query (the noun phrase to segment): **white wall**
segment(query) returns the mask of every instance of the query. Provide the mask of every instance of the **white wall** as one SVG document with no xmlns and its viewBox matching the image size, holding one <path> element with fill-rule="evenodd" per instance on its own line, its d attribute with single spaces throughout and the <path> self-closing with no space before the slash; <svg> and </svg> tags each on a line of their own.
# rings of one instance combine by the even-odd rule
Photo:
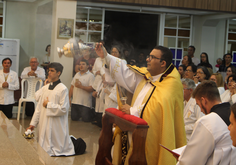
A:
<svg viewBox="0 0 236 165">
<path fill-rule="evenodd" d="M 9 38 L 20 39 L 20 48 L 19 69 L 19 73 L 21 73 L 24 67 L 28 66 L 29 64 L 29 57 L 32 53 L 33 55 L 34 43 L 34 34 L 32 34 L 32 31 L 33 27 L 32 27 L 34 20 L 34 14 L 35 8 L 33 4 L 32 3 L 16 2 L 6 2 L 6 15 L 5 38 Z"/>
<path fill-rule="evenodd" d="M 46 55 L 45 49 L 46 45 L 50 44 L 51 40 L 52 13 L 52 2 L 45 0 L 49 5 L 41 5 L 45 3 L 38 4 L 40 3 L 36 2 L 26 2 L 6 1 L 6 21 L 5 34 L 5 38 L 9 38 L 20 39 L 20 46 L 19 75 L 22 71 L 26 66 L 29 66 L 29 58 L 32 56 L 37 56 L 40 60 L 45 53 Z M 51 10 L 51 14 L 47 11 Z"/>
<path fill-rule="evenodd" d="M 214 67 L 216 63 L 216 59 L 220 57 L 221 58 L 223 57 L 224 51 L 225 39 L 226 23 L 226 19 L 220 19 L 222 20 L 216 19 L 211 19 L 211 17 L 194 16 L 193 21 L 193 34 L 192 43 L 196 48 L 195 54 L 194 56 L 200 59 L 200 56 L 201 52 L 206 52 L 208 55 L 210 64 L 212 64 L 213 68 L 213 72 L 215 72 L 215 68 Z"/>
<path fill-rule="evenodd" d="M 51 61 L 57 62 L 61 63 L 64 67 L 63 73 L 62 74 L 60 78 L 62 82 L 66 85 L 68 89 L 70 88 L 70 84 L 72 79 L 73 69 L 73 58 L 71 58 L 63 56 L 61 58 L 59 57 L 56 49 L 57 47 L 61 47 L 62 48 L 68 41 L 68 39 L 57 39 L 57 32 L 58 18 L 63 18 L 72 19 L 76 20 L 76 11 L 77 1 L 66 1 L 54 0 L 53 3 L 53 16 L 51 42 Z"/>
<path fill-rule="evenodd" d="M 51 40 L 52 24 L 52 11 L 53 3 L 52 1 L 45 4 L 38 6 L 36 10 L 37 10 L 36 12 L 35 31 L 35 43 L 34 56 L 38 57 L 40 61 L 40 65 L 42 63 L 43 57 L 46 53 L 45 49 L 48 44 L 51 44 Z"/>
</svg>

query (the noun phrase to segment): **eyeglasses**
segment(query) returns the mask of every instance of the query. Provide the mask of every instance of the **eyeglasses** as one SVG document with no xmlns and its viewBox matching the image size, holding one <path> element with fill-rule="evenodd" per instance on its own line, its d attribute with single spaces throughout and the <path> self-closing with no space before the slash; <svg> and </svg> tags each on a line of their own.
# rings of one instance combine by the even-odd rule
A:
<svg viewBox="0 0 236 165">
<path fill-rule="evenodd" d="M 161 61 L 161 58 L 158 58 L 153 55 L 147 55 L 147 59 L 148 57 L 150 61 L 154 58 L 155 59 L 160 59 Z"/>
<path fill-rule="evenodd" d="M 205 74 L 202 72 L 197 72 L 197 74 Z"/>
<path fill-rule="evenodd" d="M 185 72 L 194 72 L 191 70 L 185 70 Z"/>
</svg>

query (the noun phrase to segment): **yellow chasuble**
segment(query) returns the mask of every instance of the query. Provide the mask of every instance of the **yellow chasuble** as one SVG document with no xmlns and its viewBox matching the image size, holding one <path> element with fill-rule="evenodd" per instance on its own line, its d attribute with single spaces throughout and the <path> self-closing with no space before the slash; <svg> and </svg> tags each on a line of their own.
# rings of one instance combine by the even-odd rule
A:
<svg viewBox="0 0 236 165">
<path fill-rule="evenodd" d="M 149 127 L 147 134 L 146 143 L 146 148 L 145 150 L 147 162 L 148 165 L 175 165 L 176 161 L 174 157 L 169 152 L 162 148 L 158 145 L 161 144 L 172 150 L 186 145 L 186 137 L 183 116 L 183 87 L 180 78 L 179 74 L 175 67 L 171 64 L 162 75 L 156 82 L 151 82 L 152 78 L 150 74 L 146 68 L 139 68 L 135 66 L 129 66 L 133 71 L 144 76 L 144 78 L 139 84 L 135 90 L 133 97 L 131 106 L 133 105 L 138 95 L 146 83 L 147 81 L 153 85 L 147 93 L 143 101 L 145 104 L 140 114 L 140 118 L 142 118 L 148 123 Z M 130 156 L 132 152 L 132 148 L 133 144 L 131 144 L 126 159 L 125 165 L 128 165 L 128 161 Z"/>
</svg>

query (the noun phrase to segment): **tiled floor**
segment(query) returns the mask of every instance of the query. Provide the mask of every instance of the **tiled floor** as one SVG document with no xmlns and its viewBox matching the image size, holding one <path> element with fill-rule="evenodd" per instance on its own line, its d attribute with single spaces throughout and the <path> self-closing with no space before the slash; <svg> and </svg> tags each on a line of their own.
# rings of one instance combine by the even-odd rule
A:
<svg viewBox="0 0 236 165">
<path fill-rule="evenodd" d="M 61 164 L 70 165 L 74 164 L 79 165 L 93 165 L 95 164 L 95 160 L 98 149 L 98 139 L 100 134 L 101 128 L 100 128 L 95 125 L 90 124 L 92 123 L 87 123 L 80 121 L 71 121 L 70 117 L 70 115 L 68 119 L 69 123 L 69 133 L 77 138 L 80 137 L 85 141 L 87 145 L 86 152 L 85 154 L 76 156 L 68 157 L 62 157 L 64 158 L 58 157 L 53 157 L 53 160 L 56 161 L 56 164 Z M 29 125 L 31 118 L 29 117 L 24 118 L 26 119 L 20 120 L 20 124 L 25 128 L 27 128 Z M 15 123 L 16 121 L 16 119 L 11 119 L 12 121 L 10 122 Z"/>
</svg>

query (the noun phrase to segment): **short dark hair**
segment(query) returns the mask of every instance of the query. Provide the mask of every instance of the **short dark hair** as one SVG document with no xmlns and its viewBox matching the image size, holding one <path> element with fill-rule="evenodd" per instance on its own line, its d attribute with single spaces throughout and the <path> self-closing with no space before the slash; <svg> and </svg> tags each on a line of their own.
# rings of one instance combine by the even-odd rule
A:
<svg viewBox="0 0 236 165">
<path fill-rule="evenodd" d="M 230 53 L 228 53 L 224 55 L 223 59 L 225 59 L 226 55 L 230 55 L 232 59 L 232 54 Z"/>
<path fill-rule="evenodd" d="M 193 64 L 190 64 L 186 67 L 191 66 L 193 73 L 196 73 L 197 69 L 197 66 L 192 63 Z"/>
<path fill-rule="evenodd" d="M 188 58 L 188 65 L 192 64 L 193 62 L 192 63 L 192 58 L 188 55 L 184 55 L 184 57 L 187 56 Z"/>
<path fill-rule="evenodd" d="M 123 49 L 122 46 L 121 46 L 117 44 L 118 45 L 113 45 L 111 48 L 111 52 L 113 48 L 116 48 L 119 53 L 119 58 L 122 59 L 124 58 L 123 50 L 121 49 Z"/>
<path fill-rule="evenodd" d="M 159 50 L 162 52 L 161 61 L 164 61 L 162 60 L 166 61 L 166 68 L 168 68 L 172 62 L 173 55 L 170 49 L 166 47 L 162 46 L 157 46 L 153 48 Z"/>
<path fill-rule="evenodd" d="M 211 75 L 208 70 L 205 66 L 198 66 L 197 69 L 202 69 L 202 70 L 206 76 L 204 79 L 206 80 L 210 80 L 209 79 Z"/>
<path fill-rule="evenodd" d="M 80 62 L 85 62 L 87 66 L 88 64 L 89 66 L 89 64 L 88 60 L 83 59 L 82 58 Z"/>
<path fill-rule="evenodd" d="M 234 103 L 230 108 L 232 113 L 234 114 L 234 118 L 236 119 L 236 103 Z"/>
<path fill-rule="evenodd" d="M 53 62 L 49 64 L 48 67 L 49 68 L 53 68 L 57 71 L 55 72 L 61 72 L 61 74 L 59 76 L 62 74 L 63 68 L 62 64 L 55 62 Z"/>
<path fill-rule="evenodd" d="M 201 97 L 205 97 L 206 98 L 210 101 L 219 101 L 221 100 L 220 97 L 219 91 L 215 82 L 208 80 L 201 82 L 196 88 L 193 92 L 192 95 L 192 97 L 199 100 Z"/>
<path fill-rule="evenodd" d="M 188 46 L 194 50 L 195 53 L 195 47 L 192 45 Z"/>
<path fill-rule="evenodd" d="M 231 76 L 236 83 L 236 75 L 233 74 L 231 75 L 227 78 L 227 85 L 229 81 L 229 78 L 231 78 Z"/>
<path fill-rule="evenodd" d="M 182 67 L 184 71 L 185 71 L 187 67 L 185 65 L 181 65 L 178 67 Z"/>
<path fill-rule="evenodd" d="M 4 61 L 9 60 L 10 62 L 10 64 L 12 64 L 12 60 L 11 59 L 7 57 L 8 58 L 4 58 L 2 61 L 2 65 Z"/>
<path fill-rule="evenodd" d="M 52 45 L 49 45 L 51 44 L 47 45 L 45 51 L 47 52 L 48 47 Z"/>
</svg>

